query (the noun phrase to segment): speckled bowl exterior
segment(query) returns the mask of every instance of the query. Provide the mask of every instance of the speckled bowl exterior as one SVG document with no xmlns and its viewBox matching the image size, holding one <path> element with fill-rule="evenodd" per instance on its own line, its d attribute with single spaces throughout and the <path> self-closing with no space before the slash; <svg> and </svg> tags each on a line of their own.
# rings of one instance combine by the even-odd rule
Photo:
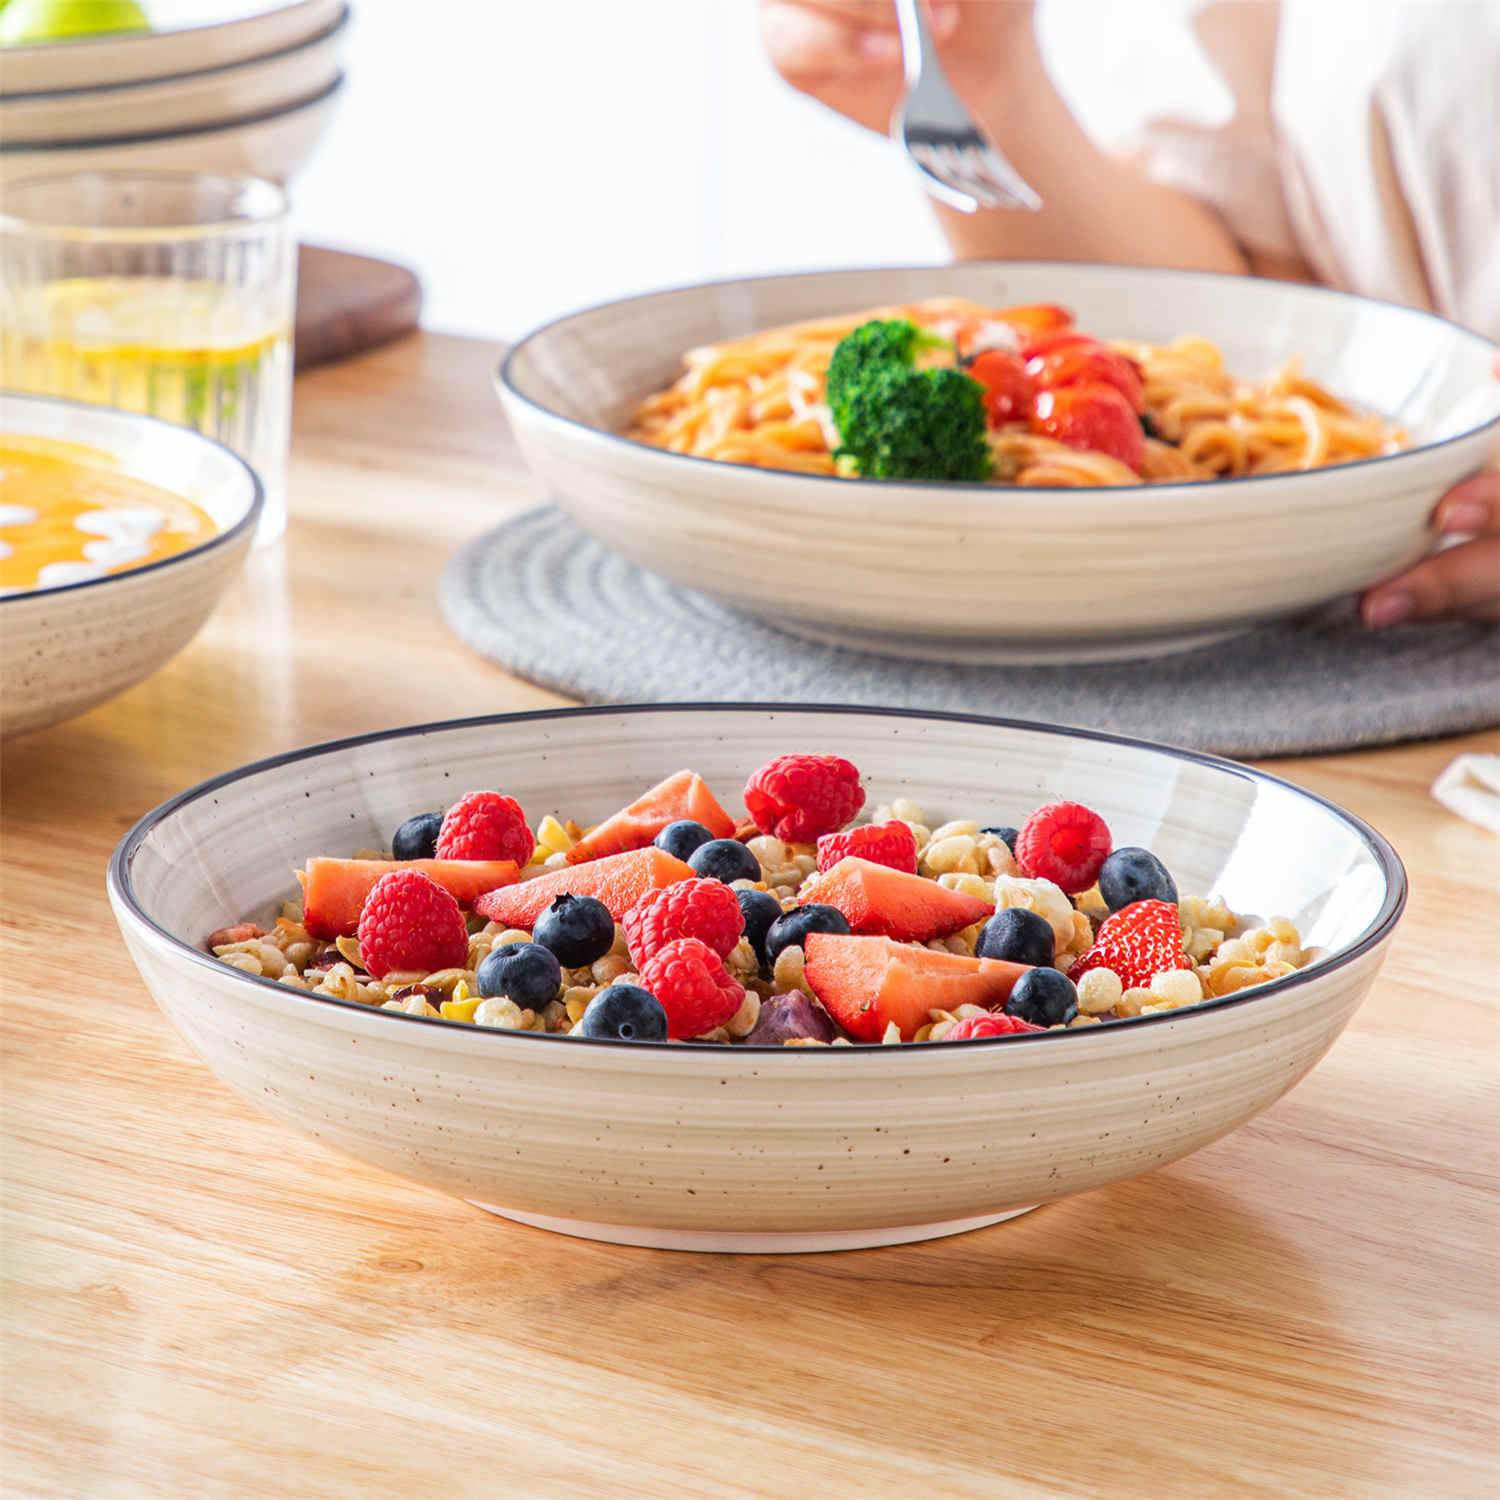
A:
<svg viewBox="0 0 1500 1500">
<path fill-rule="evenodd" d="M 159 1006 L 212 1070 L 248 1101 L 338 1150 L 529 1223 L 627 1243 L 710 1250 L 829 1250 L 913 1240 L 956 1232 L 1175 1160 L 1244 1122 L 1292 1087 L 1332 1044 L 1374 979 L 1405 902 L 1405 874 L 1389 844 L 1348 814 L 1276 779 L 1214 758 L 1098 735 L 1009 722 L 893 711 L 739 705 L 558 710 L 402 730 L 280 756 L 194 788 L 149 814 L 119 845 L 109 871 L 109 896 L 130 953 Z M 1325 955 L 1306 969 L 1240 997 L 1111 1025 L 969 1043 L 825 1049 L 626 1044 L 467 1027 L 313 997 L 217 964 L 200 946 L 211 929 L 249 916 L 267 919 L 295 885 L 290 872 L 310 855 L 381 844 L 411 811 L 444 805 L 473 787 L 501 787 L 536 817 L 550 810 L 593 822 L 668 772 L 690 764 L 728 801 L 758 764 L 792 748 L 844 754 L 861 767 L 872 801 L 909 795 L 933 816 L 1013 821 L 1040 802 L 1067 795 L 1097 807 L 1119 842 L 1149 845 L 1165 859 L 1185 893 L 1220 894 L 1241 914 L 1289 916 Z"/>
<path fill-rule="evenodd" d="M 223 20 L 203 22 L 205 6 L 168 6 L 166 15 L 157 14 L 154 30 L 92 34 L 72 38 L 62 45 L 52 42 L 6 48 L 4 60 L 4 93 L 11 97 L 46 91 L 91 88 L 165 78 L 232 66 L 303 44 L 335 23 L 344 8 L 344 0 L 294 0 L 290 3 L 232 7 L 242 13 Z M 180 24 L 184 10 L 198 13 L 199 24 Z"/>
<path fill-rule="evenodd" d="M 962 651 L 1010 661 L 1107 658 L 1181 648 L 1297 612 L 1360 588 L 1416 560 L 1432 545 L 1428 516 L 1439 494 L 1494 453 L 1500 434 L 1500 385 L 1490 372 L 1496 346 L 1439 318 L 1329 290 L 1246 277 L 1063 263 L 981 262 L 949 266 L 825 272 L 712 283 L 641 296 L 580 312 L 545 326 L 514 347 L 498 373 L 498 391 L 529 464 L 583 528 L 637 563 L 737 608 L 824 639 L 923 657 Z M 813 477 L 720 463 L 658 450 L 617 436 L 642 398 L 677 378 L 685 349 L 767 327 L 936 295 L 958 294 L 992 305 L 1047 301 L 1069 306 L 1081 327 L 1100 336 L 1166 342 L 1190 332 L 1214 339 L 1231 370 L 1258 380 L 1297 354 L 1310 375 L 1344 397 L 1406 425 L 1423 446 L 1389 457 L 1304 473 L 1202 483 L 1089 489 L 1030 489 Z"/>
<path fill-rule="evenodd" d="M 32 146 L 62 142 L 85 144 L 96 139 L 208 128 L 223 122 L 277 113 L 322 92 L 337 79 L 350 13 L 347 5 L 326 30 L 300 43 L 238 63 L 157 79 L 140 79 L 112 85 L 60 89 L 23 95 L 0 94 L 0 140 L 11 146 Z"/>
<path fill-rule="evenodd" d="M 342 72 L 316 92 L 279 109 L 247 116 L 223 117 L 216 123 L 153 132 L 96 137 L 84 142 L 56 140 L 41 144 L 0 144 L 0 185 L 30 177 L 85 172 L 174 171 L 261 177 L 283 185 L 304 166 L 331 123 L 344 86 Z"/>
<path fill-rule="evenodd" d="M 154 564 L 74 585 L 0 597 L 0 734 L 7 738 L 65 721 L 135 685 L 162 666 L 196 634 L 241 566 L 252 542 L 263 499 L 261 483 L 247 464 L 223 445 L 194 431 L 148 417 L 64 400 L 0 393 L 0 432 L 48 437 L 103 450 L 128 473 L 199 504 L 219 526 L 218 534 L 203 544 Z"/>
</svg>

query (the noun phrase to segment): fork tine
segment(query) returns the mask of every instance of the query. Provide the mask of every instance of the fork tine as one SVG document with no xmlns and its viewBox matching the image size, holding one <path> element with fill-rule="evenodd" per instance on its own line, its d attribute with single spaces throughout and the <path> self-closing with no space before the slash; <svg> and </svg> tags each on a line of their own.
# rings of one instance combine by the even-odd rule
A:
<svg viewBox="0 0 1500 1500">
<path fill-rule="evenodd" d="M 980 207 L 993 206 L 980 200 L 953 179 L 951 172 L 934 157 L 933 148 L 916 146 L 908 149 L 909 156 L 927 192 L 961 211 L 971 213 Z"/>
<path fill-rule="evenodd" d="M 941 190 L 939 196 L 959 195 L 971 201 L 974 207 L 1033 206 L 1034 195 L 1017 177 L 1016 182 L 1028 196 L 1024 198 L 1017 194 L 1001 174 L 988 169 L 982 150 L 968 150 L 955 145 L 922 144 L 910 146 L 910 153 L 927 180 Z M 958 206 L 972 210 L 967 203 Z"/>
<path fill-rule="evenodd" d="M 891 138 L 901 145 L 920 172 L 930 194 L 970 214 L 980 207 L 1023 207 L 1034 210 L 1041 208 L 1041 200 L 978 127 L 948 81 L 937 58 L 920 0 L 896 0 L 906 90 L 891 125 Z"/>
<path fill-rule="evenodd" d="M 1033 211 L 1038 211 L 1042 206 L 1041 198 L 1020 175 L 1009 162 L 988 144 L 983 144 L 974 153 L 979 159 L 978 174 L 1011 201 Z"/>
</svg>

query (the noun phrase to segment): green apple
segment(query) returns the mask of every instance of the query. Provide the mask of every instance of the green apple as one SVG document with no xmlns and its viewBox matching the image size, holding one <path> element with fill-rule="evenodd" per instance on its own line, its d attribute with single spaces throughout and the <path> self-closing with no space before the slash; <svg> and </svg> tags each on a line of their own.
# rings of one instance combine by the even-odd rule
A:
<svg viewBox="0 0 1500 1500">
<path fill-rule="evenodd" d="M 0 6 L 0 46 L 22 46 L 99 34 L 133 32 L 150 29 L 148 20 L 137 0 L 8 0 Z"/>
</svg>

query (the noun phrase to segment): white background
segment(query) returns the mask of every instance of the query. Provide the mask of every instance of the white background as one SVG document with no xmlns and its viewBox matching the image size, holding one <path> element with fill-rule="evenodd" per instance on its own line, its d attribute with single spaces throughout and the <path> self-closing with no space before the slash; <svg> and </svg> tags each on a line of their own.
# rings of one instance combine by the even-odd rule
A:
<svg viewBox="0 0 1500 1500">
<path fill-rule="evenodd" d="M 941 260 L 946 247 L 904 165 L 884 143 L 787 88 L 764 59 L 753 0 L 362 0 L 347 47 L 345 99 L 317 156 L 291 187 L 303 239 L 400 259 L 422 274 L 429 327 L 505 337 L 572 307 L 642 289 L 715 275 L 815 265 Z"/>
<path fill-rule="evenodd" d="M 358 0 L 346 54 L 346 94 L 322 149 L 291 187 L 303 239 L 402 260 L 421 274 L 426 292 L 425 324 L 439 329 L 510 338 L 556 313 L 630 292 L 713 276 L 818 266 L 941 262 L 947 250 L 909 169 L 889 145 L 788 88 L 769 65 L 760 42 L 756 0 Z M 1180 109 L 1213 108 L 1214 79 L 1196 72 L 1184 30 L 1150 25 L 1151 12 L 1180 11 L 1192 0 L 1048 0 L 1038 28 L 1057 81 L 1088 127 L 1109 116 L 1111 128 L 1148 92 L 1159 107 L 1169 86 Z"/>
</svg>

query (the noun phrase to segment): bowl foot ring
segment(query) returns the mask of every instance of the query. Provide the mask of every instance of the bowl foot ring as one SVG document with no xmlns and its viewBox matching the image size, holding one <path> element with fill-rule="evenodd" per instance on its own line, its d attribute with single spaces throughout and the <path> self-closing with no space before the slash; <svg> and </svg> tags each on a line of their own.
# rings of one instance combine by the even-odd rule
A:
<svg viewBox="0 0 1500 1500">
<path fill-rule="evenodd" d="M 923 1224 L 878 1227 L 834 1232 L 736 1232 L 673 1229 L 603 1223 L 528 1213 L 470 1199 L 474 1206 L 506 1219 L 567 1236 L 636 1247 L 711 1253 L 788 1254 L 832 1252 L 908 1244 L 962 1234 L 1006 1221 L 1032 1211 L 1036 1204 L 995 1214 Z"/>
</svg>

